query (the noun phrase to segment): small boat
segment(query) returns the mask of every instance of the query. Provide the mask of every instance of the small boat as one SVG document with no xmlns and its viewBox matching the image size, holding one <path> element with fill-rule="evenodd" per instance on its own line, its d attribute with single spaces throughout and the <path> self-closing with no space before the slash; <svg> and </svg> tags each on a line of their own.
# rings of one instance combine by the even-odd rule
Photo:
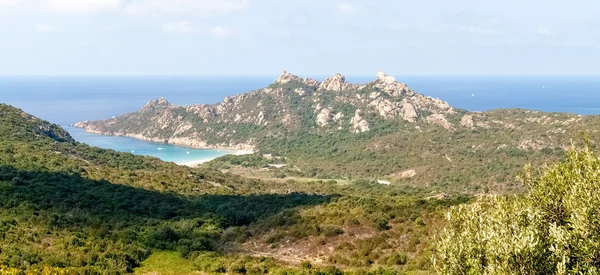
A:
<svg viewBox="0 0 600 275">
<path fill-rule="evenodd" d="M 186 152 L 189 156 L 190 152 L 189 151 Z"/>
<path fill-rule="evenodd" d="M 474 93 L 472 93 L 472 97 L 476 96 L 474 94 Z"/>
<path fill-rule="evenodd" d="M 136 151 L 132 150 L 131 153 L 134 153 Z"/>
<path fill-rule="evenodd" d="M 164 148 L 160 147 L 159 146 L 158 150 L 164 150 Z"/>
</svg>

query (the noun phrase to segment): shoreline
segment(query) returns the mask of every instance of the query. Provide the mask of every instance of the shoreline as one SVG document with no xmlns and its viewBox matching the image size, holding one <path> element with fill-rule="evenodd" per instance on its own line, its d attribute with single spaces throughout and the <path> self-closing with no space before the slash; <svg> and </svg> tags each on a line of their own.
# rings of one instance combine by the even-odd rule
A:
<svg viewBox="0 0 600 275">
<path fill-rule="evenodd" d="M 190 167 L 195 168 L 199 166 L 204 163 L 211 161 L 219 157 L 214 157 L 216 158 L 208 158 L 191 161 L 179 162 L 175 162 L 177 165 L 186 166 Z M 230 153 L 226 154 L 227 155 L 233 155 L 237 156 L 244 155 L 252 154 L 255 152 L 252 150 L 230 150 Z"/>
<path fill-rule="evenodd" d="M 160 159 L 166 162 L 171 162 L 181 166 L 186 166 L 195 168 L 202 164 L 213 160 L 219 157 L 227 155 L 237 155 L 235 156 L 243 155 L 254 154 L 255 152 L 253 147 L 249 148 L 237 148 L 235 149 L 231 147 L 218 147 L 214 146 L 206 147 L 200 147 L 192 146 L 184 144 L 176 143 L 169 143 L 159 142 L 155 140 L 147 138 L 139 138 L 138 136 L 126 135 L 117 135 L 113 134 L 111 135 L 100 133 L 96 131 L 91 131 L 87 128 L 77 127 L 72 125 L 64 126 L 65 129 L 72 128 L 82 130 L 87 133 L 101 136 L 105 136 L 109 137 L 112 136 L 126 138 L 148 142 L 158 144 L 156 145 L 164 144 L 177 147 L 190 149 L 197 150 L 202 150 L 223 151 L 226 153 L 224 155 L 193 160 L 187 161 L 175 161 Z M 150 155 L 143 155 L 146 156 L 152 156 Z"/>
<path fill-rule="evenodd" d="M 81 129 L 88 133 L 105 136 L 114 136 L 130 138 L 160 144 L 165 144 L 187 148 L 202 150 L 227 150 L 235 152 L 238 151 L 249 151 L 254 152 L 255 147 L 248 144 L 239 144 L 232 146 L 230 144 L 210 145 L 203 141 L 186 138 L 173 138 L 165 139 L 148 137 L 140 134 L 119 133 L 111 132 L 105 132 L 94 129 L 87 125 L 78 125 L 79 123 L 75 123 L 68 126 L 74 128 Z M 87 122 L 81 122 L 86 124 Z"/>
</svg>

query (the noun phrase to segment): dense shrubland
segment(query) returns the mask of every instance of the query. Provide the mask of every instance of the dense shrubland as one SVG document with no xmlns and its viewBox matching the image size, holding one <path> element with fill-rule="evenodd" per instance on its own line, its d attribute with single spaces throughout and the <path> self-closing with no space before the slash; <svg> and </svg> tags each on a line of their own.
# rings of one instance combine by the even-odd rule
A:
<svg viewBox="0 0 600 275">
<path fill-rule="evenodd" d="M 371 181 L 357 181 L 352 184 L 340 184 L 335 181 L 285 182 L 265 182 L 222 173 L 214 169 L 195 169 L 164 162 L 157 159 L 95 148 L 77 142 L 59 127 L 26 115 L 22 111 L 0 104 L 0 269 L 5 273 L 119 274 L 132 272 L 155 252 L 170 251 L 185 260 L 194 263 L 193 269 L 207 272 L 222 271 L 253 274 L 334 274 L 360 272 L 356 274 L 389 274 L 406 270 L 427 270 L 432 249 L 429 240 L 434 228 L 442 221 L 442 214 L 448 207 L 469 200 L 461 197 L 449 200 L 422 199 L 432 194 L 430 190 L 399 185 L 383 186 Z M 289 262 L 281 259 L 280 249 L 306 246 L 315 249 L 301 255 L 305 260 Z M 246 156 L 248 165 L 264 165 L 262 157 Z M 265 164 L 285 161 L 275 158 Z M 316 257 L 323 257 L 321 262 L 310 261 Z M 218 266 L 219 261 L 225 263 L 225 267 Z"/>
<path fill-rule="evenodd" d="M 597 191 L 600 187 L 600 161 L 587 145 L 582 150 L 569 152 L 565 161 L 550 167 L 538 174 L 531 167 L 527 167 L 522 177 L 523 183 L 529 190 L 525 196 L 500 197 L 494 196 L 480 198 L 476 203 L 455 207 L 448 214 L 449 225 L 442 234 L 437 243 L 436 267 L 439 274 L 598 274 L 600 270 L 600 196 Z"/>
<path fill-rule="evenodd" d="M 95 148 L 76 142 L 60 127 L 34 118 L 6 105 L 0 105 L 0 273 L 12 274 L 122 274 L 136 271 L 155 272 L 158 265 L 185 265 L 179 274 L 195 271 L 211 274 L 429 274 L 435 270 L 441 274 L 597 274 L 600 229 L 597 218 L 600 214 L 597 191 L 600 184 L 600 162 L 591 152 L 590 147 L 564 155 L 562 149 L 536 150 L 495 149 L 497 158 L 467 167 L 462 161 L 484 158 L 488 151 L 451 149 L 451 143 L 470 138 L 459 131 L 450 139 L 436 137 L 434 130 L 420 132 L 424 140 L 407 143 L 393 143 L 413 153 L 419 145 L 440 158 L 451 153 L 453 160 L 438 166 L 440 176 L 427 187 L 414 187 L 409 179 L 399 180 L 388 186 L 377 184 L 374 178 L 346 180 L 260 181 L 217 171 L 232 166 L 259 168 L 292 160 L 298 166 L 281 169 L 287 173 L 316 177 L 334 169 L 349 169 L 361 162 L 378 173 L 399 165 L 387 157 L 350 147 L 360 136 L 330 144 L 328 140 L 306 133 L 306 144 L 294 150 L 296 145 L 272 143 L 273 153 L 286 152 L 287 158 L 265 158 L 260 155 L 223 157 L 201 169 L 182 167 L 156 159 Z M 565 161 L 539 174 L 529 167 L 523 175 L 523 183 L 510 186 L 494 184 L 509 181 L 510 176 L 525 158 L 539 158 L 538 164 L 565 157 Z M 482 196 L 473 203 L 471 197 L 460 194 L 472 192 L 518 191 L 528 189 L 526 195 Z M 306 160 L 320 165 L 324 170 L 305 170 L 301 163 L 303 153 L 316 156 Z M 338 157 L 345 165 L 324 163 L 326 153 Z M 463 177 L 467 172 L 485 166 L 471 177 Z M 463 188 L 471 179 L 479 189 Z M 331 147 L 338 148 L 320 153 L 320 149 Z M 386 155 L 400 150 L 387 148 Z M 437 241 L 432 239 L 445 227 Z M 404 162 L 402 168 L 414 165 Z M 447 219 L 443 216 L 452 207 Z"/>
<path fill-rule="evenodd" d="M 278 154 L 287 157 L 289 164 L 298 168 L 300 176 L 322 178 L 365 179 L 376 179 L 387 176 L 395 182 L 418 186 L 430 186 L 449 191 L 456 190 L 473 193 L 482 193 L 486 190 L 496 193 L 521 192 L 522 186 L 513 178 L 528 162 L 538 166 L 548 162 L 557 161 L 565 156 L 562 148 L 546 148 L 542 150 L 528 150 L 518 149 L 514 141 L 520 138 L 510 134 L 483 129 L 476 132 L 464 129 L 458 129 L 452 132 L 444 129 L 422 125 L 421 130 L 415 130 L 413 126 L 399 124 L 382 126 L 382 132 L 377 132 L 377 128 L 362 134 L 347 134 L 341 133 L 329 135 L 314 133 L 303 133 L 288 139 L 266 139 L 261 144 L 261 152 Z M 415 177 L 401 178 L 400 173 L 408 170 L 415 170 Z"/>
<path fill-rule="evenodd" d="M 238 155 L 226 155 L 215 159 L 211 161 L 204 164 L 203 167 L 215 169 L 228 169 L 234 166 L 239 166 L 247 168 L 267 168 L 271 165 L 283 164 L 287 163 L 285 158 L 276 156 L 266 157 L 257 153 L 254 154 Z"/>
</svg>

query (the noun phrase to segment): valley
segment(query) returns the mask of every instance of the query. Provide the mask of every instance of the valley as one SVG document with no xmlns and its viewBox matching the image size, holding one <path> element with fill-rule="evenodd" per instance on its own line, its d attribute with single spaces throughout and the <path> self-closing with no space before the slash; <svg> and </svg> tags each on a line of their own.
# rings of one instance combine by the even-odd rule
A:
<svg viewBox="0 0 600 275">
<path fill-rule="evenodd" d="M 430 270 L 431 237 L 449 206 L 468 201 L 469 197 L 461 196 L 440 200 L 422 198 L 431 191 L 408 186 L 385 186 L 367 181 L 340 182 L 328 181 L 274 181 L 246 178 L 212 169 L 180 166 L 153 158 L 101 149 L 76 142 L 63 128 L 36 118 L 8 105 L 0 105 L 0 238 L 0 267 L 3 272 L 14 272 L 83 274 L 136 272 L 158 258 L 170 257 L 171 261 L 192 263 L 193 269 L 199 272 L 261 274 L 282 272 L 304 274 L 338 274 L 376 270 L 395 273 L 413 270 Z"/>
<path fill-rule="evenodd" d="M 0 275 L 514 275 L 600 275 L 600 68 L 599 1 L 573 1 L 523 0 L 487 1 L 239 0 L 0 0 Z"/>
<path fill-rule="evenodd" d="M 444 217 L 455 206 L 463 207 L 488 196 L 524 194 L 529 188 L 518 178 L 527 164 L 542 168 L 564 159 L 572 145 L 579 146 L 586 140 L 592 145 L 597 138 L 600 117 L 513 109 L 473 112 L 454 108 L 440 100 L 420 95 L 381 72 L 375 81 L 365 84 L 348 84 L 340 74 L 321 82 L 285 73 L 269 87 L 229 98 L 216 105 L 175 106 L 164 99 L 152 100 L 140 111 L 102 121 L 88 121 L 75 124 L 91 133 L 129 137 L 153 142 L 219 150 L 252 150 L 250 154 L 225 155 L 192 167 L 165 162 L 155 158 L 93 147 L 76 141 L 62 128 L 7 105 L 0 105 L 1 221 L 0 268 L 15 271 L 79 274 L 99 273 L 176 274 L 430 274 L 436 271 L 432 259 L 436 257 L 438 237 L 449 221 Z"/>
<path fill-rule="evenodd" d="M 488 196 L 524 194 L 529 188 L 518 178 L 527 164 L 543 168 L 567 157 L 569 148 L 597 140 L 600 117 L 513 109 L 473 112 L 454 108 L 440 100 L 420 95 L 381 72 L 373 83 L 349 85 L 340 74 L 321 82 L 284 73 L 270 87 L 229 98 L 216 105 L 175 106 L 162 99 L 150 101 L 141 111 L 101 121 L 80 122 L 75 125 L 95 134 L 130 137 L 155 142 L 214 149 L 253 150 L 251 154 L 222 156 L 194 167 L 175 165 L 155 158 L 93 147 L 76 141 L 62 128 L 7 105 L 0 105 L 0 177 L 0 238 L 0 270 L 10 272 L 86 274 L 374 274 L 433 274 L 439 234 L 450 223 L 444 216 L 456 206 L 463 207 Z"/>
</svg>

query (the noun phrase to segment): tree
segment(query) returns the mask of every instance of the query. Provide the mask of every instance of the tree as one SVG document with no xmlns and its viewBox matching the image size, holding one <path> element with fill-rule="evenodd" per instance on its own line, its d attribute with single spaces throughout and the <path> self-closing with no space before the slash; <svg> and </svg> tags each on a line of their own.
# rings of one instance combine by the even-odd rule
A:
<svg viewBox="0 0 600 275">
<path fill-rule="evenodd" d="M 447 215 L 448 225 L 437 240 L 437 252 L 433 262 L 439 274 L 597 274 L 600 270 L 600 185 L 600 161 L 587 146 L 579 151 L 574 149 L 569 152 L 565 161 L 547 168 L 539 176 L 535 176 L 531 167 L 527 166 L 520 180 L 530 189 L 525 196 L 511 196 L 507 197 L 489 196 L 483 197 L 473 204 L 453 207 Z"/>
</svg>

